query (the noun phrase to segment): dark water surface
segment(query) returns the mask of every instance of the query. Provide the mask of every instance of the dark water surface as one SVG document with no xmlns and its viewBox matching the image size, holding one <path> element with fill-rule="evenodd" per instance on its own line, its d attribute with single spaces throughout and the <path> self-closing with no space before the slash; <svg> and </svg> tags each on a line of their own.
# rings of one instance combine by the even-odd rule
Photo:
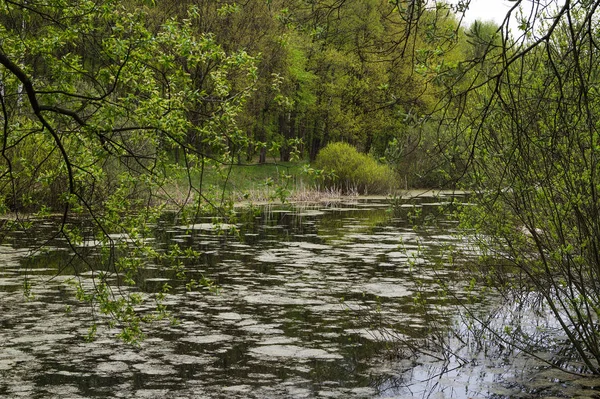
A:
<svg viewBox="0 0 600 399">
<path fill-rule="evenodd" d="M 156 246 L 160 251 L 176 243 L 182 248 L 192 247 L 203 254 L 190 269 L 215 280 L 221 288 L 217 295 L 203 290 L 189 292 L 167 272 L 152 267 L 145 273 L 143 287 L 149 295 L 167 283 L 175 287 L 165 302 L 181 324 L 160 322 L 147 326 L 147 338 L 139 348 L 117 342 L 113 331 L 100 328 L 97 340 L 88 344 L 83 339 L 94 319 L 91 309 L 73 300 L 73 289 L 64 283 L 72 269 L 70 252 L 62 242 L 43 254 L 28 256 L 33 247 L 54 229 L 50 223 L 36 225 L 33 237 L 16 234 L 6 238 L 0 249 L 0 397 L 49 398 L 121 397 L 126 398 L 434 398 L 575 397 L 594 397 L 596 382 L 548 370 L 538 363 L 518 354 L 499 356 L 497 352 L 473 354 L 468 344 L 453 339 L 453 351 L 470 355 L 466 366 L 455 368 L 460 362 L 434 346 L 435 336 L 457 327 L 457 316 L 447 298 L 439 297 L 438 305 L 424 309 L 414 300 L 423 294 L 435 305 L 439 278 L 450 282 L 459 294 L 450 303 L 467 299 L 459 267 L 439 267 L 449 247 L 460 249 L 465 244 L 454 236 L 456 223 L 439 213 L 440 198 L 418 203 L 415 209 L 409 203 L 398 219 L 391 216 L 386 200 L 355 201 L 316 206 L 269 208 L 239 224 L 240 238 L 215 230 L 209 219 L 187 227 L 165 223 L 157 227 Z M 33 297 L 26 300 L 22 291 L 25 277 L 33 281 Z M 423 227 L 415 229 L 407 220 L 413 217 Z M 82 276 L 85 284 L 93 284 L 89 274 Z M 418 348 L 427 349 L 432 356 L 425 356 Z"/>
</svg>

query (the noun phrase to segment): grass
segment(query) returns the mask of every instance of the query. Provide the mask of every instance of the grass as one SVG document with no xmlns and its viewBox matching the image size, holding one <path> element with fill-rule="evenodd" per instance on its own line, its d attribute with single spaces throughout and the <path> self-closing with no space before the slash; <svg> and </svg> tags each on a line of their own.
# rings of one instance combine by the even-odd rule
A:
<svg viewBox="0 0 600 399">
<path fill-rule="evenodd" d="M 284 162 L 261 164 L 239 165 L 235 165 L 225 168 L 218 173 L 214 169 L 209 171 L 205 177 L 205 183 L 209 185 L 217 186 L 222 189 L 225 185 L 225 191 L 231 195 L 249 193 L 259 191 L 271 191 L 274 186 L 281 185 L 291 187 L 295 187 L 302 184 L 308 183 L 308 176 L 303 172 L 304 168 L 308 163 L 304 161 L 298 162 Z"/>
<path fill-rule="evenodd" d="M 341 186 L 328 186 L 324 183 L 322 174 L 320 179 L 315 177 L 314 171 L 306 160 L 289 162 L 277 162 L 273 161 L 262 164 L 255 163 L 238 165 L 231 165 L 220 167 L 207 167 L 202 178 L 202 194 L 218 202 L 224 200 L 236 203 L 259 202 L 280 202 L 290 201 L 299 202 L 316 202 L 324 200 L 329 201 L 343 196 Z M 179 198 L 178 205 L 190 199 L 187 195 L 188 182 L 187 177 L 181 177 L 178 184 L 169 188 L 171 198 Z M 358 194 L 358 191 L 345 190 L 345 195 Z M 191 180 L 196 183 L 200 181 L 199 175 L 194 175 Z"/>
<path fill-rule="evenodd" d="M 202 190 L 205 195 L 211 198 L 222 198 L 236 202 L 248 201 L 257 202 L 273 201 L 293 198 L 298 195 L 306 196 L 310 193 L 318 191 L 311 177 L 305 171 L 309 165 L 307 161 L 297 161 L 293 162 L 274 162 L 224 166 L 219 168 L 207 166 L 202 177 Z M 188 176 L 182 176 L 175 185 L 169 187 L 169 195 L 175 202 L 180 204 L 191 198 L 187 198 Z M 200 175 L 194 174 L 191 181 L 197 184 L 200 180 Z"/>
<path fill-rule="evenodd" d="M 244 165 L 235 165 L 225 168 L 219 172 L 212 170 L 207 173 L 205 182 L 210 186 L 215 187 L 234 201 L 250 200 L 255 201 L 268 201 L 278 199 L 282 200 L 290 195 L 300 187 L 312 184 L 303 169 L 309 164 L 303 160 L 298 162 L 284 162 Z"/>
</svg>

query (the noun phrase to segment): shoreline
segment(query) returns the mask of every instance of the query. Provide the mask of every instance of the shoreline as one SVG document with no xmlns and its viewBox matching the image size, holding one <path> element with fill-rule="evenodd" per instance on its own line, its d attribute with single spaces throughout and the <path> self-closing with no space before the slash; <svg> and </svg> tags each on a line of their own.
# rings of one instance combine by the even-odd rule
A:
<svg viewBox="0 0 600 399">
<path fill-rule="evenodd" d="M 233 209 L 251 206 L 286 205 L 307 205 L 329 203 L 338 203 L 352 201 L 379 200 L 384 200 L 394 198 L 399 199 L 430 198 L 442 196 L 466 195 L 470 192 L 463 190 L 439 189 L 409 189 L 386 195 L 372 195 L 344 194 L 321 191 L 304 191 L 301 193 L 291 193 L 285 203 L 278 199 L 268 199 L 267 196 L 261 196 L 255 200 L 251 199 L 233 200 Z M 23 220 L 42 219 L 49 217 L 59 217 L 65 214 L 62 212 L 52 212 L 48 213 L 43 216 L 36 215 L 36 212 L 9 212 L 0 216 L 0 222 Z M 178 210 L 185 205 L 172 203 L 164 203 L 165 212 L 173 212 Z M 74 217 L 78 214 L 70 214 L 69 217 Z"/>
<path fill-rule="evenodd" d="M 466 195 L 470 192 L 463 190 L 437 189 L 410 189 L 408 190 L 402 190 L 398 193 L 385 195 L 357 195 L 349 194 L 343 195 L 317 191 L 310 192 L 311 198 L 306 199 L 301 196 L 299 198 L 293 194 L 289 195 L 289 200 L 284 203 L 279 200 L 272 201 L 268 200 L 258 200 L 254 201 L 250 200 L 234 201 L 234 207 L 239 207 L 251 205 L 258 206 L 292 204 L 292 205 L 301 204 L 315 204 L 331 202 L 341 202 L 353 200 L 384 200 L 392 198 L 404 199 L 425 198 L 432 198 L 440 196 Z"/>
</svg>

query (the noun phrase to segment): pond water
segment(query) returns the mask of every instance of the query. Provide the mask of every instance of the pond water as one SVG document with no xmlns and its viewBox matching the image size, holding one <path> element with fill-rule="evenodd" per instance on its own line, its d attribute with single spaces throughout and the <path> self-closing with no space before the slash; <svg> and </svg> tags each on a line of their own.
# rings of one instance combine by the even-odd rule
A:
<svg viewBox="0 0 600 399">
<path fill-rule="evenodd" d="M 407 203 L 405 212 L 392 218 L 387 200 L 358 200 L 300 207 L 267 207 L 238 225 L 239 237 L 215 229 L 208 219 L 186 226 L 165 222 L 157 226 L 155 244 L 159 251 L 176 243 L 182 248 L 191 247 L 203 253 L 189 269 L 217 281 L 219 292 L 189 291 L 169 273 L 153 267 L 145 272 L 142 288 L 150 294 L 167 282 L 174 287 L 165 302 L 180 324 L 157 322 L 146 327 L 147 337 L 138 348 L 115 340 L 113 331 L 100 328 L 96 341 L 89 343 L 83 339 L 95 317 L 90 308 L 73 300 L 73 289 L 64 283 L 74 262 L 66 244 L 56 240 L 52 249 L 32 257 L 27 255 L 55 228 L 51 222 L 36 223 L 33 235 L 15 234 L 5 236 L 0 252 L 0 397 L 49 398 L 130 397 L 143 398 L 474 398 L 594 396 L 596 381 L 556 372 L 518 353 L 499 356 L 497 351 L 476 349 L 457 338 L 445 340 L 452 348 L 436 346 L 436 339 L 451 337 L 450 331 L 460 331 L 460 319 L 452 304 L 466 299 L 460 266 L 441 266 L 448 248 L 461 248 L 464 243 L 453 235 L 457 223 L 443 214 L 443 205 L 449 198 L 430 198 Z M 439 278 L 450 282 L 458 294 L 451 301 L 439 295 Z M 30 299 L 22 294 L 25 277 L 34 283 Z M 415 299 L 425 294 L 433 307 L 422 308 Z M 408 219 L 413 217 L 423 227 L 415 229 Z M 80 276 L 91 283 L 90 274 Z"/>
</svg>

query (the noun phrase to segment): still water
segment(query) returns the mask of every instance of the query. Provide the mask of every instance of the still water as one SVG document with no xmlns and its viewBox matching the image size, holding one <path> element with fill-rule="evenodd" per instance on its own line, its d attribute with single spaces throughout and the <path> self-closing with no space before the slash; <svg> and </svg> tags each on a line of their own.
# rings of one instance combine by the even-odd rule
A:
<svg viewBox="0 0 600 399">
<path fill-rule="evenodd" d="M 192 226 L 165 221 L 156 227 L 155 247 L 161 251 L 176 243 L 182 248 L 193 248 L 203 253 L 190 267 L 193 273 L 214 279 L 220 288 L 218 294 L 202 290 L 188 292 L 171 274 L 152 267 L 144 275 L 143 289 L 149 294 L 168 283 L 174 287 L 165 302 L 180 324 L 159 322 L 146 326 L 147 339 L 137 348 L 115 340 L 114 331 L 100 328 L 96 341 L 89 343 L 83 339 L 97 314 L 73 299 L 73 289 L 63 282 L 70 277 L 72 257 L 66 245 L 57 240 L 51 250 L 33 257 L 28 254 L 55 229 L 51 222 L 37 222 L 31 235 L 15 234 L 5 237 L 0 250 L 0 397 L 51 398 L 400 398 L 421 398 L 594 397 L 594 381 L 555 372 L 518 353 L 500 353 L 497 348 L 475 348 L 460 336 L 460 309 L 453 305 L 467 299 L 466 283 L 459 266 L 443 265 L 450 250 L 469 256 L 465 242 L 454 235 L 457 223 L 444 213 L 449 198 L 419 199 L 406 204 L 406 211 L 392 216 L 387 200 L 360 200 L 308 206 L 264 207 L 238 224 L 239 236 L 216 230 L 211 220 L 200 220 Z M 455 287 L 457 296 L 449 299 L 438 292 L 440 278 Z M 33 296 L 25 299 L 22 286 L 26 277 L 33 282 Z M 422 307 L 416 299 L 425 295 L 431 305 Z M 92 283 L 89 273 L 79 277 Z"/>
</svg>

